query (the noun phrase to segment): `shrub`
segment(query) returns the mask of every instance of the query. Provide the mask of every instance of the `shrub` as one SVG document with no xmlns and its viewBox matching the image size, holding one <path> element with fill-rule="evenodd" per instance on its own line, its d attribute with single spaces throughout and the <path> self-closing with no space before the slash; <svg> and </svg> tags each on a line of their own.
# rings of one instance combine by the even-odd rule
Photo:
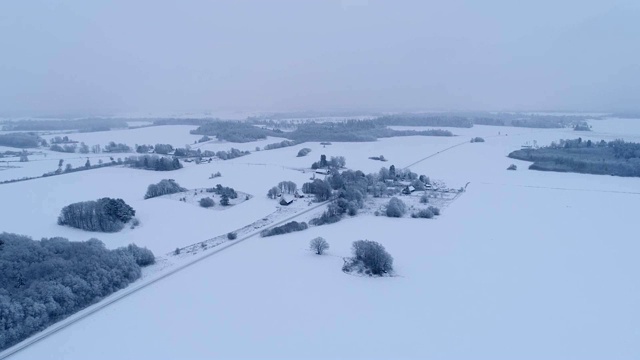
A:
<svg viewBox="0 0 640 360">
<path fill-rule="evenodd" d="M 391 256 L 382 245 L 376 242 L 367 240 L 358 240 L 353 243 L 352 250 L 354 257 L 346 260 L 342 270 L 348 272 L 355 271 L 369 273 L 373 275 L 381 275 L 390 273 L 393 269 L 393 259 Z"/>
<path fill-rule="evenodd" d="M 471 139 L 471 143 L 478 142 L 485 142 L 485 140 L 483 138 L 479 137 L 475 137 Z"/>
<path fill-rule="evenodd" d="M 311 149 L 307 148 L 302 148 L 304 149 L 300 149 L 297 155 L 297 157 L 303 157 L 307 155 L 311 152 Z"/>
<path fill-rule="evenodd" d="M 179 185 L 175 180 L 171 179 L 163 179 L 157 184 L 153 184 L 149 185 L 146 193 L 144 198 L 147 199 L 164 195 L 183 192 L 188 190 Z"/>
<path fill-rule="evenodd" d="M 317 255 L 321 255 L 323 254 L 325 250 L 329 249 L 330 245 L 329 244 L 325 239 L 321 237 L 313 238 L 310 242 L 310 249 L 316 252 Z"/>
<path fill-rule="evenodd" d="M 284 234 L 299 231 L 306 230 L 309 226 L 304 222 L 299 222 L 293 221 L 280 226 L 269 229 L 267 229 L 261 232 L 261 237 L 265 237 Z"/>
<path fill-rule="evenodd" d="M 229 196 L 225 194 L 224 193 L 221 197 L 220 201 L 220 205 L 224 206 L 228 206 L 230 205 Z"/>
<path fill-rule="evenodd" d="M 213 207 L 215 204 L 214 200 L 212 198 L 208 197 L 204 197 L 199 200 L 199 204 L 201 207 L 208 208 Z"/>
<path fill-rule="evenodd" d="M 237 237 L 237 233 L 235 232 L 229 232 L 227 235 L 228 240 L 235 240 Z"/>
<path fill-rule="evenodd" d="M 406 212 L 406 207 L 405 203 L 401 200 L 395 197 L 392 197 L 386 207 L 386 215 L 389 217 L 396 217 L 398 218 L 403 216 Z"/>
<path fill-rule="evenodd" d="M 423 194 L 420 198 L 420 203 L 423 204 L 427 204 L 429 201 L 429 196 L 428 198 L 427 194 Z"/>
<path fill-rule="evenodd" d="M 411 217 L 414 218 L 427 218 L 429 219 L 434 217 L 434 213 L 431 210 L 427 209 L 423 209 L 411 214 Z"/>
<path fill-rule="evenodd" d="M 507 169 L 508 170 L 517 170 L 517 166 L 515 164 L 511 164 Z"/>
<path fill-rule="evenodd" d="M 438 216 L 440 215 L 440 209 L 436 207 L 432 206 L 429 206 L 428 209 L 430 211 L 435 215 Z"/>
</svg>

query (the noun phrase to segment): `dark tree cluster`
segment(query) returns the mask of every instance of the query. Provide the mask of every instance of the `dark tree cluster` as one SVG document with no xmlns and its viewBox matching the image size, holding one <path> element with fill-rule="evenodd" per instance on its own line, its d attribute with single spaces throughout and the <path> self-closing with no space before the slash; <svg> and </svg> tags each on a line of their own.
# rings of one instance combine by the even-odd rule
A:
<svg viewBox="0 0 640 360">
<path fill-rule="evenodd" d="M 304 222 L 299 222 L 293 221 L 283 225 L 274 227 L 270 229 L 263 230 L 261 233 L 261 237 L 266 237 L 278 235 L 285 234 L 293 232 L 306 230 L 309 226 Z"/>
<path fill-rule="evenodd" d="M 426 209 L 422 209 L 418 211 L 411 214 L 412 219 L 413 218 L 427 218 L 429 219 L 434 217 L 435 216 L 440 215 L 440 209 L 436 207 L 430 206 Z"/>
<path fill-rule="evenodd" d="M 49 149 L 52 151 L 67 153 L 75 153 L 77 148 L 77 144 L 66 144 L 64 145 L 52 144 Z"/>
<path fill-rule="evenodd" d="M 136 147 L 136 151 L 137 153 L 146 154 L 154 150 L 154 146 L 150 145 L 146 145 L 145 144 L 141 145 L 137 145 Z"/>
<path fill-rule="evenodd" d="M 122 143 L 116 143 L 112 141 L 111 140 L 104 148 L 104 152 L 113 153 L 127 153 L 132 152 L 132 148 L 127 145 Z"/>
<path fill-rule="evenodd" d="M 401 200 L 395 197 L 392 197 L 386 207 L 386 216 L 399 218 L 403 216 L 406 212 L 406 207 L 405 203 Z"/>
<path fill-rule="evenodd" d="M 264 146 L 264 150 L 272 150 L 287 147 L 294 146 L 298 144 L 298 142 L 291 140 L 284 140 L 278 143 L 268 144 Z"/>
<path fill-rule="evenodd" d="M 475 137 L 471 139 L 471 143 L 485 142 L 484 138 L 480 137 Z"/>
<path fill-rule="evenodd" d="M 154 147 L 154 152 L 158 154 L 166 155 L 173 151 L 174 150 L 172 145 L 168 144 L 156 144 Z"/>
<path fill-rule="evenodd" d="M 83 242 L 72 242 L 62 238 L 52 238 L 35 241 L 28 237 L 9 233 L 0 233 L 0 308 L 0 351 L 30 336 L 35 333 L 125 287 L 140 277 L 141 267 L 155 263 L 153 252 L 133 245 L 109 251 L 100 240 L 94 239 Z"/>
<path fill-rule="evenodd" d="M 71 140 L 68 136 L 59 137 L 61 136 L 54 136 L 50 141 L 51 144 L 62 144 L 77 143 L 77 141 L 75 141 Z"/>
<path fill-rule="evenodd" d="M 135 168 L 148 170 L 161 171 L 170 171 L 180 169 L 183 167 L 181 163 L 178 158 L 174 157 L 174 158 L 163 157 L 156 155 L 141 155 L 139 156 L 133 156 L 125 158 L 125 163 L 129 166 Z"/>
<path fill-rule="evenodd" d="M 289 181 L 281 181 L 277 186 L 281 193 L 289 194 L 293 194 L 297 191 L 297 186 L 295 182 Z"/>
<path fill-rule="evenodd" d="M 230 199 L 236 199 L 238 196 L 237 192 L 232 188 L 230 187 L 225 187 L 220 184 L 217 184 L 215 188 L 209 188 L 205 190 L 210 193 L 214 193 L 221 196 L 225 196 L 229 198 Z"/>
<path fill-rule="evenodd" d="M 302 148 L 304 149 L 300 149 L 297 155 L 297 157 L 303 157 L 307 155 L 311 152 L 311 149 L 309 148 Z"/>
<path fill-rule="evenodd" d="M 353 243 L 352 248 L 353 258 L 346 258 L 342 270 L 347 273 L 356 272 L 361 274 L 363 273 L 372 276 L 381 276 L 386 274 L 390 274 L 393 270 L 393 258 L 382 245 L 374 241 L 364 240 L 358 240 Z"/>
<path fill-rule="evenodd" d="M 65 225 L 84 230 L 103 232 L 116 232 L 121 230 L 135 215 L 135 210 L 127 204 L 122 199 L 102 198 L 97 200 L 74 203 L 64 207 L 59 215 L 58 220 L 58 225 Z"/>
<path fill-rule="evenodd" d="M 322 168 L 338 169 L 342 168 L 346 166 L 346 159 L 342 156 L 332 157 L 327 161 L 326 155 L 322 154 L 320 160 L 321 161 L 314 162 L 311 167 L 313 169 L 324 169 Z"/>
<path fill-rule="evenodd" d="M 10 133 L 8 134 L 0 134 L 0 146 L 14 147 L 19 148 L 34 148 L 38 147 L 43 140 L 35 133 Z"/>
<path fill-rule="evenodd" d="M 149 185 L 146 193 L 144 197 L 146 199 L 176 193 L 187 191 L 187 189 L 180 186 L 175 180 L 171 179 L 163 179 L 158 183 Z"/>
</svg>

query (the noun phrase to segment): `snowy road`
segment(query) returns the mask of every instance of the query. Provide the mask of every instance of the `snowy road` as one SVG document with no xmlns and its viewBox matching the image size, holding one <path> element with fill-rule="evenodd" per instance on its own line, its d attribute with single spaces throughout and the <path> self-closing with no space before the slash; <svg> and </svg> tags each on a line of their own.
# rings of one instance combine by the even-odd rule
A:
<svg viewBox="0 0 640 360">
<path fill-rule="evenodd" d="M 29 338 L 11 347 L 0 353 L 0 360 L 8 358 L 35 343 L 99 311 L 104 308 L 121 300 L 157 282 L 181 271 L 220 252 L 249 239 L 259 236 L 260 232 L 283 224 L 321 207 L 329 203 L 332 200 L 327 200 L 289 217 L 234 241 L 229 241 L 210 251 L 205 251 L 188 262 L 178 265 L 149 278 L 133 284 L 107 297 L 99 302 L 72 315 L 58 322 Z"/>
</svg>

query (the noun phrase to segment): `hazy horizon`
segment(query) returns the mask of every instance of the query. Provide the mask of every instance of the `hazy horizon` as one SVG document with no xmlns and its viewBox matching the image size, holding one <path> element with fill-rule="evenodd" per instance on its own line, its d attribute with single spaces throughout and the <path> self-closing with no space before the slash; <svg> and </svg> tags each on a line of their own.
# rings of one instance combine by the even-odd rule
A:
<svg viewBox="0 0 640 360">
<path fill-rule="evenodd" d="M 0 116 L 82 116 L 139 113 L 326 111 L 563 111 L 605 112 L 640 111 L 640 68 L 637 41 L 640 35 L 640 4 L 623 0 L 607 2 L 585 1 L 518 3 L 494 0 L 477 3 L 469 1 L 436 2 L 428 1 L 383 2 L 370 0 L 330 1 L 219 2 L 189 1 L 174 3 L 147 1 L 84 2 L 75 0 L 54 2 L 8 2 L 0 4 L 0 80 Z"/>
</svg>

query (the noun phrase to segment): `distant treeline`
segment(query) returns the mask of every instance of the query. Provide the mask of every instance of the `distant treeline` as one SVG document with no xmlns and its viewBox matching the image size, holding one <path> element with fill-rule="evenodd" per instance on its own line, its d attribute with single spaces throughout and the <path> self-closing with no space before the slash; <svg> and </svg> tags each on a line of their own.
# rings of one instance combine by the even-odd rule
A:
<svg viewBox="0 0 640 360">
<path fill-rule="evenodd" d="M 522 149 L 510 153 L 509 157 L 516 159 L 535 162 L 528 168 L 534 170 L 569 172 L 610 175 L 630 177 L 640 177 L 640 144 L 621 140 L 593 142 L 589 140 L 585 141 L 580 138 L 572 140 L 561 140 L 557 143 L 553 142 L 550 146 L 537 149 Z"/>
<path fill-rule="evenodd" d="M 205 135 L 210 136 L 215 136 L 220 140 L 239 143 L 250 142 L 265 139 L 270 135 L 273 134 L 273 131 L 257 127 L 250 123 L 239 121 L 218 121 L 206 123 L 200 126 L 196 129 L 191 131 L 191 134 Z"/>
<path fill-rule="evenodd" d="M 359 142 L 374 141 L 379 138 L 383 138 L 399 136 L 453 136 L 452 132 L 445 130 L 407 131 L 401 131 L 393 130 L 384 125 L 379 124 L 373 121 L 363 120 L 351 120 L 343 122 L 311 122 L 303 123 L 297 126 L 296 130 L 278 135 L 300 142 L 317 141 L 348 142 Z"/>
<path fill-rule="evenodd" d="M 377 118 L 373 121 L 381 125 L 412 126 L 428 126 L 451 127 L 469 128 L 473 126 L 473 122 L 467 117 L 453 115 L 427 114 L 414 114 L 409 113 L 403 114 L 388 115 Z"/>
<path fill-rule="evenodd" d="M 141 267 L 155 263 L 153 252 L 133 245 L 109 251 L 100 240 L 94 239 L 83 242 L 71 242 L 64 238 L 52 238 L 35 241 L 28 237 L 9 233 L 0 233 L 0 301 L 0 351 L 9 347 L 45 328 L 127 286 L 141 276 Z"/>
<path fill-rule="evenodd" d="M 86 132 L 91 131 L 100 131 L 128 127 L 127 123 L 124 119 L 100 118 L 92 118 L 88 119 L 64 120 L 22 120 L 6 122 L 3 126 L 3 130 L 8 131 L 46 131 L 77 130 Z"/>
</svg>

